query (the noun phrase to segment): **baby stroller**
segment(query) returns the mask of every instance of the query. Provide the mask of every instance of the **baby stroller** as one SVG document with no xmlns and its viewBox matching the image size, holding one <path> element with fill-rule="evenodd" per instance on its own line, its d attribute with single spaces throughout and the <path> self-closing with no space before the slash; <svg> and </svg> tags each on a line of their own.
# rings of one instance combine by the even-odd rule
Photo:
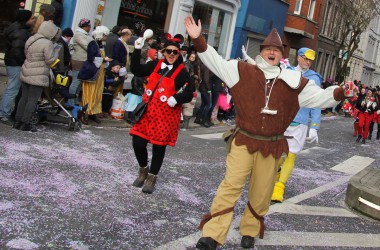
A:
<svg viewBox="0 0 380 250">
<path fill-rule="evenodd" d="M 44 120 L 48 114 L 61 117 L 68 118 L 68 131 L 77 131 L 81 129 L 81 123 L 78 118 L 78 114 L 82 111 L 82 115 L 86 111 L 87 105 L 83 106 L 75 105 L 68 103 L 68 99 L 76 98 L 76 95 L 72 94 L 69 94 L 70 77 L 66 75 L 55 74 L 51 69 L 50 71 L 50 86 L 44 89 L 43 94 L 44 98 L 37 103 L 36 111 L 34 115 L 32 116 L 31 121 L 32 124 L 36 124 Z"/>
</svg>

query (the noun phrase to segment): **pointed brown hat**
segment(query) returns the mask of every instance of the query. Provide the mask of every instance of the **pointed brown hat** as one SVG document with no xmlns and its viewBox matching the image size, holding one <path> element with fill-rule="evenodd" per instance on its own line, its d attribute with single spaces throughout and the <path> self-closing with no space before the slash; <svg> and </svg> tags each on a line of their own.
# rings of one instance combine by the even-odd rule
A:
<svg viewBox="0 0 380 250">
<path fill-rule="evenodd" d="M 266 38 L 260 46 L 260 51 L 266 46 L 272 46 L 280 48 L 281 52 L 284 53 L 284 49 L 281 38 L 276 28 L 273 28 L 269 35 Z"/>
</svg>

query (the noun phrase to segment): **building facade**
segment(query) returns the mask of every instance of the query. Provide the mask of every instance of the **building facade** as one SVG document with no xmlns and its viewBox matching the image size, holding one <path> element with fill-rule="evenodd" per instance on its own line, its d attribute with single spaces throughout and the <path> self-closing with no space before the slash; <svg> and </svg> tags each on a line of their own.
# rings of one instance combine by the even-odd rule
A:
<svg viewBox="0 0 380 250">
<path fill-rule="evenodd" d="M 289 0 L 289 6 L 288 13 L 284 30 L 284 42 L 286 46 L 285 49 L 285 56 L 288 57 L 289 61 L 291 65 L 297 65 L 296 54 L 299 48 L 303 47 L 307 47 L 317 51 L 318 45 L 318 32 L 319 22 L 318 18 L 321 12 L 321 0 Z M 321 60 L 319 59 L 317 54 L 317 61 Z M 315 68 L 315 65 L 312 66 Z"/>
<path fill-rule="evenodd" d="M 240 0 L 137 0 L 82 0 L 80 1 L 72 1 L 72 3 L 76 2 L 75 10 L 72 18 L 72 22 L 65 24 L 71 26 L 74 31 L 80 19 L 84 17 L 94 21 L 96 25 L 100 24 L 111 28 L 116 25 L 125 25 L 134 31 L 137 36 L 141 36 L 144 30 L 148 28 L 154 31 L 156 39 L 165 33 L 169 33 L 172 35 L 180 34 L 185 37 L 185 43 L 189 43 L 184 25 L 184 17 L 191 15 L 196 19 L 201 19 L 203 30 L 203 34 L 209 44 L 216 48 L 219 53 L 224 57 L 230 57 L 234 31 L 238 10 L 240 7 Z M 67 5 L 68 0 L 64 0 Z"/>
<path fill-rule="evenodd" d="M 354 79 L 359 79 L 368 86 L 374 87 L 380 85 L 380 58 L 379 53 L 380 53 L 379 49 L 380 41 L 380 16 L 376 16 L 371 22 L 367 30 L 361 34 L 362 47 L 361 50 L 365 51 L 363 59 L 363 65 L 360 79 L 359 77 Z"/>
<path fill-rule="evenodd" d="M 247 54 L 253 58 L 259 54 L 260 49 L 260 45 L 273 28 L 277 29 L 281 36 L 283 33 L 289 4 L 285 1 L 281 0 L 241 0 L 241 7 L 239 11 L 234 34 L 232 53 L 231 58 L 241 57 L 242 54 L 241 49 L 243 44 L 247 50 Z"/>
</svg>

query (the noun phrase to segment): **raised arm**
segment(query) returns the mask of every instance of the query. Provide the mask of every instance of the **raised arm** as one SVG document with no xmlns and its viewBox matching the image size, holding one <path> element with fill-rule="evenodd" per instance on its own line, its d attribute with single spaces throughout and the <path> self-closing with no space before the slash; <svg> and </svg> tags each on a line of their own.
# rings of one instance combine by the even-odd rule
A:
<svg viewBox="0 0 380 250">
<path fill-rule="evenodd" d="M 210 70 L 227 84 L 227 86 L 231 88 L 238 82 L 239 78 L 238 65 L 238 61 L 234 60 L 228 61 L 222 58 L 213 47 L 209 46 L 201 35 L 202 26 L 200 20 L 198 20 L 198 26 L 195 22 L 192 16 L 185 17 L 185 26 L 187 31 L 193 42 L 195 47 L 198 52 L 198 55 L 201 60 L 206 66 Z"/>
</svg>

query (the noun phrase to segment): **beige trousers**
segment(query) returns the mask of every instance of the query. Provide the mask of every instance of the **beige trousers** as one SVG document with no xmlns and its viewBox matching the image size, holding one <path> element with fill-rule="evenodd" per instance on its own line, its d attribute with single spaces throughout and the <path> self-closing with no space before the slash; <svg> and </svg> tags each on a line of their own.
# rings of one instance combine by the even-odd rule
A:
<svg viewBox="0 0 380 250">
<path fill-rule="evenodd" d="M 245 146 L 237 146 L 233 140 L 230 153 L 227 155 L 226 166 L 226 174 L 218 189 L 210 210 L 212 215 L 218 212 L 234 206 L 240 197 L 248 176 L 249 182 L 248 199 L 253 209 L 259 216 L 263 216 L 268 212 L 275 181 L 276 174 L 278 170 L 277 160 L 271 155 L 265 157 L 259 152 L 250 154 Z M 227 236 L 228 231 L 233 219 L 233 212 L 232 212 L 213 218 L 204 225 L 202 232 L 202 237 L 211 237 L 220 244 L 223 245 Z M 258 236 L 260 229 L 260 222 L 252 214 L 247 205 L 240 220 L 240 234 L 254 237 Z"/>
</svg>

